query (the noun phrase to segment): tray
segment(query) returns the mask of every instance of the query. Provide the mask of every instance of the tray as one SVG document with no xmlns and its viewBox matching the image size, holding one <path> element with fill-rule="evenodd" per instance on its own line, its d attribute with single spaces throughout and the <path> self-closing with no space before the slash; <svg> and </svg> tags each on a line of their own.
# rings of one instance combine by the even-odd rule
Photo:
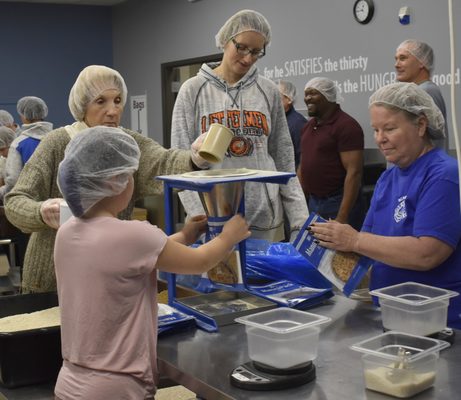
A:
<svg viewBox="0 0 461 400">
<path fill-rule="evenodd" d="M 60 327 L 50 327 L 10 333 L 0 333 L 0 384 L 5 387 L 12 388 L 57 380 L 56 379 L 62 364 L 60 331 Z M 33 312 L 53 307 L 58 305 L 58 298 L 56 292 L 45 293 L 5 296 L 0 297 L 0 317 Z"/>
<path fill-rule="evenodd" d="M 203 294 L 195 296 L 177 299 L 177 302 L 190 309 L 195 311 L 195 313 L 202 314 L 215 320 L 218 326 L 229 325 L 235 323 L 235 318 L 278 307 L 276 303 L 270 301 L 246 292 L 219 291 L 213 293 Z"/>
</svg>

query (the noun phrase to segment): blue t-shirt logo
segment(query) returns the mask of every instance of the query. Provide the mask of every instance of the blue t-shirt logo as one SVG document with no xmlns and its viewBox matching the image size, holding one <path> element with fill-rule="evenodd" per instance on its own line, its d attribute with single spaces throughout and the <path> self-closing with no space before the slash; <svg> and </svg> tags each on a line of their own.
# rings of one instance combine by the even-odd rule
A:
<svg viewBox="0 0 461 400">
<path fill-rule="evenodd" d="M 405 202 L 407 196 L 402 196 L 402 197 L 398 199 L 399 203 L 395 209 L 394 212 L 394 219 L 396 223 L 398 223 L 407 217 L 407 214 Z"/>
</svg>

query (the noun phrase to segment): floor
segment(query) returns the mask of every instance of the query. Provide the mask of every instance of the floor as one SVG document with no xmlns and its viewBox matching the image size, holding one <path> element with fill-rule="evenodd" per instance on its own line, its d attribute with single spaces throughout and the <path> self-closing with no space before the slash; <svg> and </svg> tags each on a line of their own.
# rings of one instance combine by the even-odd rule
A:
<svg viewBox="0 0 461 400">
<path fill-rule="evenodd" d="M 174 386 L 166 388 L 159 389 L 155 396 L 155 400 L 195 400 L 196 398 L 195 394 L 182 386 Z"/>
</svg>

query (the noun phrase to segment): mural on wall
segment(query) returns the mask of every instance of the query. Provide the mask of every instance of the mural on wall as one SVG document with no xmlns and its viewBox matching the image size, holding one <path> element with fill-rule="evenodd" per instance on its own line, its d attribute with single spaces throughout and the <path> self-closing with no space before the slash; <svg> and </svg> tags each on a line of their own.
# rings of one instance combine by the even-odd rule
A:
<svg viewBox="0 0 461 400">
<path fill-rule="evenodd" d="M 384 71 L 382 60 L 382 54 L 371 56 L 364 54 L 358 54 L 342 55 L 335 57 L 327 57 L 317 56 L 306 58 L 293 58 L 279 61 L 273 64 L 267 64 L 259 65 L 261 75 L 276 82 L 281 79 L 288 80 L 297 86 L 297 101 L 295 105 L 296 109 L 307 116 L 307 111 L 303 99 L 303 93 L 304 85 L 312 78 L 322 76 L 332 79 L 340 89 L 344 100 L 340 105 L 344 110 L 352 115 L 358 120 L 365 132 L 365 140 L 366 148 L 376 148 L 369 122 L 367 109 L 368 97 L 375 91 L 381 87 L 396 81 L 396 71 L 388 68 L 394 65 L 392 58 L 387 58 Z M 443 68 L 439 68 L 440 73 L 434 73 L 431 77 L 432 81 L 441 88 L 447 107 L 450 107 L 449 87 L 453 80 L 455 85 L 461 85 L 461 67 L 456 67 L 454 76 Z M 451 120 L 448 120 L 450 139 L 449 137 L 450 148 L 454 148 L 454 141 L 452 135 Z"/>
<path fill-rule="evenodd" d="M 275 65 L 271 67 L 264 67 L 261 71 L 266 78 L 276 81 L 279 79 L 287 79 L 304 76 L 309 76 L 309 79 L 316 75 L 326 75 L 336 82 L 343 95 L 354 93 L 371 93 L 384 85 L 395 82 L 396 78 L 396 72 L 378 72 L 368 73 L 367 68 L 369 64 L 369 57 L 361 55 L 353 56 L 348 55 L 332 58 L 315 57 L 283 61 L 281 65 Z M 432 81 L 440 86 L 450 85 L 452 81 L 452 73 L 433 74 Z M 355 72 L 350 78 L 335 80 L 331 73 L 351 71 Z M 454 81 L 456 85 L 460 85 L 460 67 L 456 69 Z"/>
</svg>

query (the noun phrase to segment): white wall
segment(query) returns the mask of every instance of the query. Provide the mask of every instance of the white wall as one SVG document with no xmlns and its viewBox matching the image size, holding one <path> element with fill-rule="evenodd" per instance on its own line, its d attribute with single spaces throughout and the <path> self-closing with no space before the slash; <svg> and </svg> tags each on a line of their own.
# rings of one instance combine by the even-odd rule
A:
<svg viewBox="0 0 461 400">
<path fill-rule="evenodd" d="M 385 83 L 392 78 L 395 48 L 403 39 L 414 38 L 427 42 L 434 48 L 436 61 L 434 74 L 446 76 L 450 71 L 448 15 L 448 2 L 444 0 L 406 0 L 405 4 L 395 0 L 375 0 L 375 16 L 368 25 L 360 25 L 354 19 L 352 11 L 354 0 L 201 0 L 191 3 L 186 0 L 131 0 L 113 9 L 114 27 L 114 65 L 125 78 L 131 95 L 147 93 L 149 136 L 162 143 L 161 63 L 208 55 L 217 52 L 214 41 L 214 36 L 227 18 L 238 10 L 247 8 L 259 11 L 267 17 L 272 27 L 273 39 L 266 56 L 257 63 L 261 73 L 273 78 L 280 77 L 290 80 L 298 86 L 297 109 L 306 108 L 301 97 L 305 83 L 314 76 L 327 76 L 345 87 L 346 80 L 350 83 L 342 107 L 360 122 L 366 134 L 366 147 L 373 148 L 374 144 L 368 118 L 367 105 L 368 97 L 378 86 L 380 81 Z M 342 57 L 368 60 L 360 69 L 340 67 L 339 62 Z M 411 24 L 404 26 L 398 22 L 398 13 L 403 4 L 411 8 Z M 452 134 L 450 95 L 449 87 L 445 84 L 442 88 L 449 114 L 449 129 Z M 456 68 L 461 68 L 461 26 L 456 28 L 458 60 Z M 455 21 L 461 21 L 461 0 L 454 0 Z M 308 65 L 316 62 L 319 70 L 294 68 L 300 64 Z M 337 70 L 325 71 L 328 61 L 338 62 Z M 459 81 L 456 87 L 457 104 L 461 102 L 460 86 Z M 450 148 L 454 148 L 454 140 L 450 137 Z"/>
</svg>

